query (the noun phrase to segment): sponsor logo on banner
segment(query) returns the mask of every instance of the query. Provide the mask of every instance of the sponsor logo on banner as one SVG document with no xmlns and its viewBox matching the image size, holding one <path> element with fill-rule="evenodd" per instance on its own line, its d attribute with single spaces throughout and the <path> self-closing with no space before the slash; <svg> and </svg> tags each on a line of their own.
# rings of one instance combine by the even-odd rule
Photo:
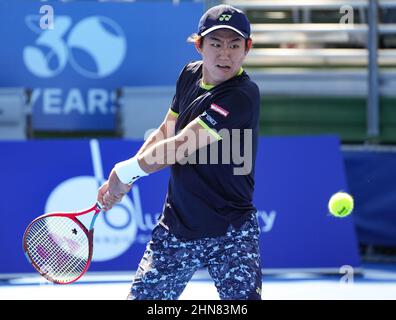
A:
<svg viewBox="0 0 396 320">
<path fill-rule="evenodd" d="M 96 128 L 97 123 L 101 123 L 101 128 L 106 130 L 114 128 L 114 115 L 116 108 L 115 103 L 116 99 L 114 89 L 107 78 L 119 70 L 123 64 L 127 53 L 127 39 L 123 30 L 117 22 L 105 16 L 90 16 L 77 20 L 73 17 L 66 15 L 56 15 L 54 19 L 54 29 L 43 29 L 39 27 L 39 16 L 29 15 L 24 19 L 30 31 L 34 33 L 34 37 L 32 41 L 23 47 L 23 62 L 27 70 L 38 79 L 38 84 L 33 89 L 30 103 L 35 115 L 33 123 L 34 128 L 39 130 L 80 129 Z M 53 116 L 63 115 L 63 122 L 54 122 Z"/>
<path fill-rule="evenodd" d="M 27 16 L 26 21 L 27 25 L 33 32 L 38 34 L 34 44 L 26 46 L 23 50 L 23 60 L 25 65 L 30 72 L 36 76 L 42 78 L 51 78 L 61 73 L 65 68 L 68 63 L 79 74 L 84 77 L 92 79 L 98 79 L 107 77 L 119 69 L 125 58 L 126 54 L 126 39 L 122 29 L 114 20 L 101 16 L 93 16 L 85 18 L 74 25 L 72 23 L 72 18 L 68 16 L 57 16 L 55 19 L 56 28 L 49 30 L 42 30 L 38 28 L 35 16 Z"/>
</svg>

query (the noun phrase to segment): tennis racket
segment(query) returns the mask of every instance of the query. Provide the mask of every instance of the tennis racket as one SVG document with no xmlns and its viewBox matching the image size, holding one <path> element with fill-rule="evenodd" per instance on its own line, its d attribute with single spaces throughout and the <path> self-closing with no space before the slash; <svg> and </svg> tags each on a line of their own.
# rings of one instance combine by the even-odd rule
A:
<svg viewBox="0 0 396 320">
<path fill-rule="evenodd" d="M 88 269 L 92 258 L 93 248 L 93 237 L 95 221 L 102 209 L 100 204 L 96 203 L 95 205 L 88 209 L 78 212 L 70 212 L 48 213 L 38 217 L 31 222 L 25 231 L 23 238 L 23 248 L 25 255 L 34 268 L 45 278 L 52 282 L 60 284 L 68 284 L 77 281 Z M 94 214 L 88 230 L 78 218 L 89 213 Z"/>
</svg>

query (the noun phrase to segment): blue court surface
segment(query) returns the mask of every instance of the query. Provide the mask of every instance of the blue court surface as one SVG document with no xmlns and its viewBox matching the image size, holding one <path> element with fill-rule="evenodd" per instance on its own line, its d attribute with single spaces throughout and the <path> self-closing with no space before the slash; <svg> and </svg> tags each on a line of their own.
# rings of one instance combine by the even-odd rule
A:
<svg viewBox="0 0 396 320">
<path fill-rule="evenodd" d="M 263 274 L 262 300 L 396 300 L 396 264 L 367 264 L 362 266 L 359 273 L 347 278 L 344 273 L 328 275 L 313 273 L 294 272 L 271 274 Z M 53 285 L 35 274 L 30 277 L 17 277 L 0 280 L 0 300 L 124 300 L 128 293 L 131 279 L 133 274 L 120 273 L 108 274 L 88 273 L 75 284 L 67 285 Z M 219 300 L 214 284 L 204 270 L 196 274 L 187 286 L 180 299 L 185 300 Z"/>
</svg>

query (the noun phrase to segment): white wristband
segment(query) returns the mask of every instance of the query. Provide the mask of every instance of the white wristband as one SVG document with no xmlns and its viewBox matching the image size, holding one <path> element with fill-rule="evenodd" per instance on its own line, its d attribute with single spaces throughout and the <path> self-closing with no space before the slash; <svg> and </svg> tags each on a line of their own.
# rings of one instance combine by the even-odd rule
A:
<svg viewBox="0 0 396 320">
<path fill-rule="evenodd" d="M 114 166 L 114 170 L 116 173 L 121 182 L 125 184 L 130 184 L 134 182 L 140 178 L 141 177 L 146 176 L 149 174 L 144 171 L 141 168 L 138 163 L 137 157 L 133 157 L 129 159 L 118 163 Z"/>
</svg>

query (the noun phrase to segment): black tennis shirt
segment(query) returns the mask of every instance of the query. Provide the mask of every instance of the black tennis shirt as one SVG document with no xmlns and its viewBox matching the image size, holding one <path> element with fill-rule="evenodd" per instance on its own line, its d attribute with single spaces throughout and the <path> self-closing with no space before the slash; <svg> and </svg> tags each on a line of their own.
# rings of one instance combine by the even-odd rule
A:
<svg viewBox="0 0 396 320">
<path fill-rule="evenodd" d="M 260 94 L 257 86 L 241 68 L 238 75 L 220 84 L 210 88 L 202 84 L 202 60 L 185 66 L 179 76 L 176 87 L 176 92 L 170 108 L 172 113 L 177 117 L 176 132 L 180 131 L 189 123 L 198 117 L 202 127 L 217 138 L 217 151 L 214 155 L 210 145 L 206 146 L 207 157 L 198 156 L 199 150 L 189 157 L 190 161 L 184 164 L 177 163 L 171 166 L 171 174 L 166 198 L 161 219 L 175 235 L 189 239 L 220 236 L 225 234 L 230 224 L 238 228 L 242 225 L 251 213 L 255 213 L 256 209 L 252 202 L 254 187 L 254 168 L 257 148 L 260 101 Z M 245 155 L 245 146 L 250 146 L 251 157 L 247 158 L 241 164 L 241 160 Z M 245 174 L 236 175 L 234 169 L 245 167 Z M 207 160 L 199 162 L 199 157 Z M 218 160 L 210 162 L 211 157 Z M 195 159 L 195 165 L 190 159 Z M 250 165 L 245 164 L 250 161 Z"/>
</svg>

